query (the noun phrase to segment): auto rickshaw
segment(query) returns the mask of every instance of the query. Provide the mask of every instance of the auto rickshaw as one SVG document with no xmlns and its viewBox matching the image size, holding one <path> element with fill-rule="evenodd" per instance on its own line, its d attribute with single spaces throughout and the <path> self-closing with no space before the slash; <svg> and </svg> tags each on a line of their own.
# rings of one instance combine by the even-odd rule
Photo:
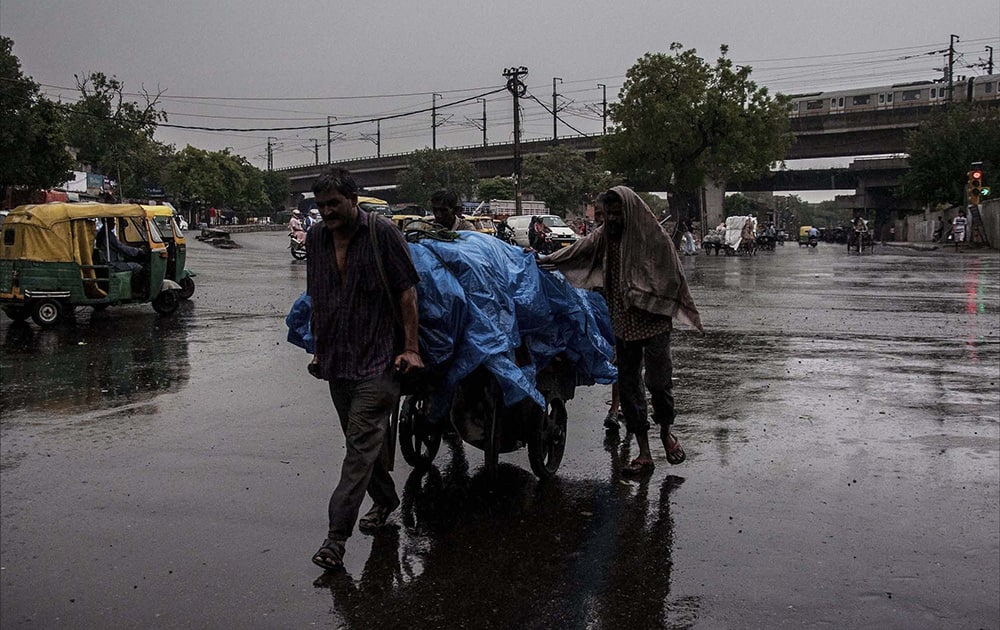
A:
<svg viewBox="0 0 1000 630">
<path fill-rule="evenodd" d="M 492 236 L 496 236 L 497 232 L 495 224 L 492 217 L 479 215 L 477 216 L 467 216 L 466 218 L 474 227 L 476 231 L 487 234 Z"/>
<path fill-rule="evenodd" d="M 0 307 L 13 321 L 23 321 L 29 316 L 41 327 L 53 326 L 79 306 L 89 306 L 98 311 L 112 305 L 150 302 L 158 314 L 172 314 L 178 307 L 182 287 L 167 276 L 169 251 L 148 207 L 129 204 L 71 203 L 51 203 L 20 206 L 10 213 L 0 231 Z M 124 261 L 112 246 L 115 241 L 140 252 L 133 260 Z M 113 227 L 115 234 L 109 236 L 109 230 L 100 230 L 102 237 L 98 243 L 99 223 Z"/>
<path fill-rule="evenodd" d="M 168 254 L 166 277 L 178 283 L 181 289 L 178 295 L 183 299 L 189 299 L 195 291 L 195 284 L 193 278 L 197 274 L 185 268 L 186 256 L 186 244 L 184 235 L 177 216 L 169 206 L 143 206 L 156 224 L 167 246 Z"/>
<path fill-rule="evenodd" d="M 798 240 L 799 246 L 809 246 L 816 247 L 818 243 L 818 237 L 810 237 L 810 233 L 813 228 L 812 226 L 800 226 Z"/>
</svg>

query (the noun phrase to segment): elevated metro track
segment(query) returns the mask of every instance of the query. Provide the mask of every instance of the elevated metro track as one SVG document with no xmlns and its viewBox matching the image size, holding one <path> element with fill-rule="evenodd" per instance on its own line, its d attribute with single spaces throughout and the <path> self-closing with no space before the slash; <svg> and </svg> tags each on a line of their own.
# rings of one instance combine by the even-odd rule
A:
<svg viewBox="0 0 1000 630">
<path fill-rule="evenodd" d="M 796 139 L 784 159 L 826 158 L 903 153 L 906 147 L 906 133 L 918 127 L 938 105 L 895 110 L 886 110 L 793 118 L 790 127 Z M 360 186 L 367 188 L 395 185 L 397 173 L 407 167 L 409 152 L 387 156 L 351 159 L 333 163 L 350 170 Z M 474 164 L 481 178 L 510 175 L 514 172 L 513 142 L 461 147 L 445 149 Z M 837 169 L 836 173 L 812 174 L 800 177 L 801 183 L 814 182 L 797 188 L 786 188 L 795 177 L 788 174 L 777 175 L 769 180 L 776 183 L 755 190 L 796 190 L 831 187 L 825 184 L 832 176 L 837 188 L 851 188 L 852 175 L 845 169 Z M 312 182 L 325 164 L 293 167 L 282 169 L 291 179 L 293 195 L 308 191 Z M 569 147 L 584 154 L 590 160 L 599 152 L 600 136 L 572 136 L 559 139 L 556 144 Z M 555 143 L 547 139 L 521 142 L 523 156 L 549 152 Z M 996 107 L 999 101 L 988 104 Z"/>
</svg>

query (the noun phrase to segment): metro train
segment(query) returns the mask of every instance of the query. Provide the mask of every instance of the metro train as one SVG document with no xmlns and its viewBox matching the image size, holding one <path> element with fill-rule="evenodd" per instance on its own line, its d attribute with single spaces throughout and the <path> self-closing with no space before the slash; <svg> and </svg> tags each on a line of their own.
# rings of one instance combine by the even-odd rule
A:
<svg viewBox="0 0 1000 630">
<path fill-rule="evenodd" d="M 880 87 L 800 94 L 791 95 L 790 117 L 794 118 L 818 115 L 832 115 L 860 111 L 888 110 L 942 104 L 948 102 L 948 81 L 921 81 Z M 1000 74 L 991 74 L 954 81 L 954 101 L 984 101 L 997 100 L 1000 92 Z"/>
</svg>

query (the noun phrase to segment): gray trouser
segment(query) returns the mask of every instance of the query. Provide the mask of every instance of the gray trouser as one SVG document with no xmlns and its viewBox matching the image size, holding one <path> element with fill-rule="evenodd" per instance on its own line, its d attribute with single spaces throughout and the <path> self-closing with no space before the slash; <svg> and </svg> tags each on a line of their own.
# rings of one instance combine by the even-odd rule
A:
<svg viewBox="0 0 1000 630">
<path fill-rule="evenodd" d="M 351 535 L 366 491 L 378 505 L 391 505 L 399 502 L 393 481 L 380 456 L 388 428 L 388 419 L 393 405 L 398 403 L 399 386 L 388 371 L 380 377 L 362 381 L 334 380 L 328 386 L 345 435 L 347 451 L 343 463 L 340 479 L 329 501 L 329 538 L 344 541 Z"/>
<path fill-rule="evenodd" d="M 616 349 L 620 406 L 627 430 L 632 433 L 647 433 L 650 427 L 647 417 L 647 404 L 645 389 L 649 391 L 653 409 L 652 418 L 655 423 L 666 429 L 673 423 L 675 415 L 672 388 L 672 363 L 670 347 L 670 331 L 642 340 L 626 341 L 616 337 Z M 646 371 L 643 377 L 643 365 Z"/>
</svg>

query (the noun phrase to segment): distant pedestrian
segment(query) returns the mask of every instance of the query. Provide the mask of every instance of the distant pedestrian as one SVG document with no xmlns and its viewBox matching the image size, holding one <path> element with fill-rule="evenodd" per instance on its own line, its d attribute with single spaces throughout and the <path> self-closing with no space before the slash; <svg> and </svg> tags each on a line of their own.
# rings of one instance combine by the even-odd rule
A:
<svg viewBox="0 0 1000 630">
<path fill-rule="evenodd" d="M 956 252 L 959 248 L 959 244 L 965 241 L 967 222 L 966 213 L 965 209 L 960 209 L 957 216 L 953 219 L 952 224 L 953 239 L 955 244 Z"/>
</svg>

